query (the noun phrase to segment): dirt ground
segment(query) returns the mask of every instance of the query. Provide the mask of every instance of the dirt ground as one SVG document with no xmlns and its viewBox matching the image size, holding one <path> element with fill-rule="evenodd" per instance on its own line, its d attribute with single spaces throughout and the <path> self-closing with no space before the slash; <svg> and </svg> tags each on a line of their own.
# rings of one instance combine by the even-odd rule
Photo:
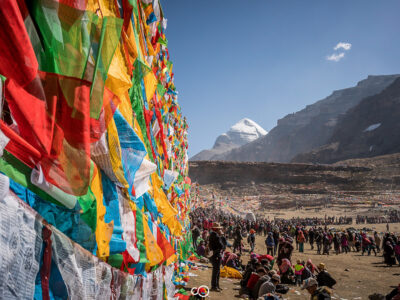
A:
<svg viewBox="0 0 400 300">
<path fill-rule="evenodd" d="M 400 266 L 387 267 L 383 262 L 383 257 L 379 254 L 376 256 L 362 256 L 361 253 L 353 252 L 349 254 L 341 254 L 337 255 L 333 254 L 326 256 L 318 255 L 315 250 L 311 250 L 310 245 L 306 244 L 304 253 L 300 253 L 295 249 L 292 258 L 292 262 L 299 258 L 303 260 L 311 258 L 314 264 L 325 263 L 330 274 L 337 280 L 332 299 L 347 300 L 353 299 L 355 300 L 368 299 L 368 295 L 375 293 L 380 293 L 385 295 L 400 283 Z M 220 278 L 220 285 L 223 290 L 221 293 L 210 292 L 209 299 L 221 300 L 238 298 L 239 280 L 226 278 Z M 211 274 L 211 264 L 201 264 L 209 267 L 190 271 L 195 276 L 191 276 L 188 284 L 188 288 L 204 285 L 210 286 Z M 298 287 L 291 286 L 289 291 L 284 297 L 284 299 L 309 299 L 308 291 L 303 291 Z M 263 236 L 257 236 L 255 252 L 262 254 L 266 253 Z M 386 224 L 372 224 L 367 226 L 379 232 L 386 231 Z M 400 233 L 400 223 L 390 224 L 390 231 Z M 245 252 L 242 257 L 244 262 L 247 262 L 250 254 Z M 356 228 L 362 228 L 366 225 L 351 225 Z M 248 245 L 245 241 L 245 248 L 249 249 Z"/>
</svg>

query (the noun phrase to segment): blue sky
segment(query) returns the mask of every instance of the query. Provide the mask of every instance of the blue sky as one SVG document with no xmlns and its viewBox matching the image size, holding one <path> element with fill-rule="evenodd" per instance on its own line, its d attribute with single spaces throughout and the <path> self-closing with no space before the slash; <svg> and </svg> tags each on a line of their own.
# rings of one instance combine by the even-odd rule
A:
<svg viewBox="0 0 400 300">
<path fill-rule="evenodd" d="M 211 148 L 216 137 L 242 118 L 247 117 L 255 121 L 267 130 L 272 129 L 278 120 L 288 114 L 299 110 L 329 95 L 332 91 L 352 86 L 369 75 L 390 74 L 400 73 L 400 1 L 395 0 L 228 0 L 161 0 L 165 15 L 168 20 L 167 36 L 171 59 L 174 63 L 175 83 L 179 92 L 179 101 L 189 124 L 189 157 L 203 149 Z M 351 43 L 351 49 L 345 46 L 337 50 L 332 49 L 340 42 Z M 338 61 L 326 59 L 332 55 L 337 56 Z"/>
</svg>

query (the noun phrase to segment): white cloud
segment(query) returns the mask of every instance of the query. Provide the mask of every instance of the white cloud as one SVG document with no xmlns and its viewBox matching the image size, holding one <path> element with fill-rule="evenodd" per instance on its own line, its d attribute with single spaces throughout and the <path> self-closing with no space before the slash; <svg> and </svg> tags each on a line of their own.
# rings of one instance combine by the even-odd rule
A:
<svg viewBox="0 0 400 300">
<path fill-rule="evenodd" d="M 343 51 L 342 53 L 336 54 L 335 53 L 330 55 L 326 57 L 327 60 L 332 61 L 338 62 L 339 61 L 343 58 L 344 58 L 345 54 Z"/>
<path fill-rule="evenodd" d="M 353 44 L 349 43 L 340 42 L 333 48 L 334 50 L 343 49 L 347 51 L 351 49 L 352 45 Z"/>
</svg>

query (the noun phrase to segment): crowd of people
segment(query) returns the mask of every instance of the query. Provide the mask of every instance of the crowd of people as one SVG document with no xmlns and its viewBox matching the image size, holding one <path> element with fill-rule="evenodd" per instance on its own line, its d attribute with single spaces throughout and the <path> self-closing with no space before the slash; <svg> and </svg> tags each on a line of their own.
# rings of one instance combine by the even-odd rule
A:
<svg viewBox="0 0 400 300">
<path fill-rule="evenodd" d="M 371 215 L 369 216 L 357 215 L 356 220 L 356 224 L 372 224 L 393 223 L 399 223 L 400 221 L 400 215 L 399 211 L 395 210 L 393 210 L 386 213 L 385 212 L 385 216 L 379 215 Z"/>
<path fill-rule="evenodd" d="M 287 293 L 290 285 L 297 285 L 307 290 L 314 299 L 329 299 L 336 281 L 329 273 L 324 263 L 315 264 L 309 259 L 305 261 L 299 260 L 293 261 L 292 256 L 295 249 L 302 253 L 307 242 L 317 254 L 325 255 L 347 253 L 354 251 L 360 252 L 364 255 L 383 253 L 385 263 L 390 266 L 400 263 L 400 240 L 394 235 L 388 233 L 382 236 L 377 232 L 370 234 L 352 229 L 338 231 L 327 228 L 327 225 L 336 222 L 343 224 L 348 224 L 348 218 L 323 218 L 329 222 L 320 223 L 318 218 L 294 219 L 287 220 L 281 219 L 276 219 L 272 221 L 263 219 L 249 220 L 211 208 L 198 208 L 191 213 L 193 245 L 199 256 L 208 257 L 213 267 L 211 282 L 211 290 L 217 292 L 221 291 L 219 284 L 220 266 L 226 266 L 241 272 L 242 276 L 240 294 L 243 298 L 256 299 L 279 299 L 280 295 Z M 255 253 L 256 235 L 263 236 L 265 240 L 265 251 L 261 254 Z M 242 258 L 245 251 L 250 254 L 248 262 L 244 265 Z"/>
</svg>

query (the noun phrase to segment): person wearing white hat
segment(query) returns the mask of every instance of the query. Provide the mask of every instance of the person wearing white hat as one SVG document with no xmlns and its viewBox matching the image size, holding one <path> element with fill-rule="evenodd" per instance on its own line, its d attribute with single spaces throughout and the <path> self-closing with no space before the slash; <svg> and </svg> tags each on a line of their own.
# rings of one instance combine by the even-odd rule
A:
<svg viewBox="0 0 400 300">
<path fill-rule="evenodd" d="M 313 300 L 330 300 L 332 291 L 329 288 L 325 287 L 318 287 L 318 285 L 317 281 L 313 278 L 309 278 L 304 281 L 302 288 L 302 290 L 306 289 L 311 296 L 310 299 Z"/>
</svg>

